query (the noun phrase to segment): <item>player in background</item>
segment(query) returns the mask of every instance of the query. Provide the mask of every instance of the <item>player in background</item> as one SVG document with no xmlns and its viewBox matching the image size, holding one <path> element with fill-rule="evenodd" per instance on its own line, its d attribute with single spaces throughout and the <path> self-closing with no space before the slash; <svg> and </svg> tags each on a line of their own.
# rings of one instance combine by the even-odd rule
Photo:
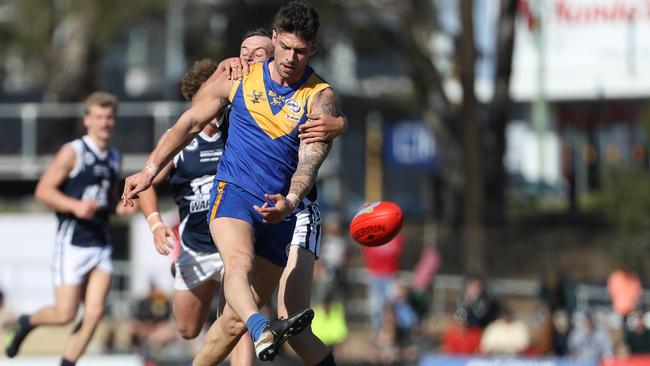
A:
<svg viewBox="0 0 650 366">
<path fill-rule="evenodd" d="M 206 321 L 210 307 L 219 287 L 223 263 L 211 238 L 206 218 L 209 200 L 209 191 L 214 179 L 215 169 L 223 152 L 224 140 L 219 130 L 217 116 L 194 138 L 187 147 L 175 156 L 173 160 L 163 169 L 154 183 L 156 186 L 162 179 L 167 178 L 174 195 L 174 199 L 179 208 L 180 223 L 179 227 L 180 243 L 180 253 L 175 263 L 175 276 L 173 302 L 173 312 L 179 332 L 184 339 L 192 339 L 198 336 Z M 139 204 L 152 232 L 156 250 L 161 254 L 168 255 L 173 248 L 167 238 L 176 236 L 172 229 L 164 223 L 158 211 L 157 198 L 153 187 L 140 194 Z M 203 82 L 209 78 L 217 69 L 218 63 L 205 59 L 195 63 L 193 67 L 181 80 L 181 92 L 186 99 L 191 101 Z M 252 342 L 243 337 L 233 352 L 232 363 L 236 365 L 253 365 Z"/>
<path fill-rule="evenodd" d="M 227 306 L 223 314 L 231 307 L 236 316 L 218 318 L 217 322 L 227 322 L 226 328 L 234 329 L 243 319 L 255 345 L 257 355 L 262 360 L 273 360 L 283 342 L 308 327 L 314 313 L 306 308 L 287 318 L 270 320 L 259 312 L 259 306 L 268 299 L 288 261 L 286 248 L 292 237 L 295 224 L 293 212 L 303 206 L 303 200 L 312 188 L 318 169 L 330 150 L 331 143 L 317 142 L 308 144 L 298 139 L 298 126 L 305 123 L 308 115 L 314 112 L 338 116 L 334 91 L 318 77 L 308 65 L 309 58 L 315 53 L 315 39 L 319 23 L 317 11 L 309 4 L 293 2 L 280 9 L 274 21 L 274 59 L 251 67 L 251 72 L 241 82 L 230 80 L 224 75 L 213 75 L 200 90 L 192 106 L 169 131 L 166 138 L 152 153 L 143 171 L 126 179 L 123 196 L 125 205 L 131 205 L 138 193 L 148 188 L 162 167 L 207 124 L 227 98 L 233 102 L 228 143 L 218 171 L 213 191 L 210 228 L 225 266 L 224 285 Z M 334 365 L 333 357 L 329 353 L 318 365 Z M 227 344 L 224 348 L 231 349 L 235 344 Z M 258 254 L 256 261 L 252 253 Z"/>
<path fill-rule="evenodd" d="M 8 357 L 15 357 L 19 351 L 21 344 L 30 331 L 41 325 L 65 325 L 75 320 L 80 303 L 84 303 L 83 317 L 72 333 L 64 349 L 61 366 L 74 365 L 83 353 L 104 313 L 106 299 L 111 283 L 112 265 L 111 261 L 112 245 L 108 230 L 108 216 L 116 210 L 118 214 L 133 213 L 133 209 L 119 205 L 115 207 L 115 184 L 120 174 L 121 156 L 120 151 L 108 147 L 115 124 L 115 113 L 118 101 L 115 96 L 102 92 L 95 92 L 86 99 L 83 123 L 86 129 L 86 135 L 62 146 L 39 180 L 34 194 L 37 199 L 56 212 L 58 223 L 52 266 L 55 291 L 55 303 L 29 315 L 21 315 L 16 326 L 7 337 L 5 352 Z"/>
</svg>

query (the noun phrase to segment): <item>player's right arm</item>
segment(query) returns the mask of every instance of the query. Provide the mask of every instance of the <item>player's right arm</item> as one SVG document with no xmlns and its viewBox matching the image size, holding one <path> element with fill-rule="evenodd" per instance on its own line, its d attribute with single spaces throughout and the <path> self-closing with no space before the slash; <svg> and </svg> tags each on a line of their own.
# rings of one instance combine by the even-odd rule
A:
<svg viewBox="0 0 650 366">
<path fill-rule="evenodd" d="M 133 199 L 138 197 L 139 193 L 150 187 L 154 178 L 159 174 L 160 168 L 166 165 L 172 157 L 191 141 L 215 116 L 221 106 L 227 99 L 234 84 L 234 80 L 229 80 L 227 73 L 214 73 L 201 87 L 193 99 L 192 106 L 185 112 L 181 116 L 171 129 L 166 133 L 149 157 L 144 169 L 140 172 L 128 177 L 125 181 L 125 185 L 122 197 L 125 205 L 133 205 Z"/>
<path fill-rule="evenodd" d="M 53 162 L 50 164 L 41 177 L 36 187 L 35 194 L 35 198 L 57 212 L 71 214 L 80 219 L 91 219 L 95 212 L 97 207 L 95 200 L 81 200 L 65 195 L 59 188 L 75 167 L 76 159 L 76 153 L 71 145 L 65 144 L 58 152 L 55 156 Z"/>
</svg>

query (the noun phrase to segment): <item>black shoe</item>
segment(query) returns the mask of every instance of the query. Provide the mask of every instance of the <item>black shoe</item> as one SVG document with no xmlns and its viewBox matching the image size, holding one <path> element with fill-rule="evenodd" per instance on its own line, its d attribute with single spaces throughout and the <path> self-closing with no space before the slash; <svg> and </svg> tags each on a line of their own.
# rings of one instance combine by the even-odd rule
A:
<svg viewBox="0 0 650 366">
<path fill-rule="evenodd" d="M 5 339 L 5 352 L 8 358 L 12 358 L 17 355 L 21 345 L 25 338 L 33 328 L 31 327 L 26 327 L 25 324 L 29 324 L 28 320 L 27 315 L 23 315 L 19 317 L 19 318 L 15 326 L 10 330 Z"/>
<path fill-rule="evenodd" d="M 310 309 L 306 309 L 286 319 L 279 319 L 271 320 L 255 343 L 255 350 L 258 357 L 261 361 L 273 361 L 278 354 L 279 349 L 284 342 L 289 338 L 299 333 L 309 326 L 314 316 L 314 311 Z"/>
</svg>

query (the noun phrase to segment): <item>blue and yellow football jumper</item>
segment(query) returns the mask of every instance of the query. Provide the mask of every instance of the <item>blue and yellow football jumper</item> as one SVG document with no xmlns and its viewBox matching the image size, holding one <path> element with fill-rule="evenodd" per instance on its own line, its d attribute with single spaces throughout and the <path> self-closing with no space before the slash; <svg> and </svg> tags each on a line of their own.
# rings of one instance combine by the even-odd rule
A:
<svg viewBox="0 0 650 366">
<path fill-rule="evenodd" d="M 261 205 L 265 202 L 264 193 L 287 195 L 292 177 L 297 167 L 299 146 L 298 127 L 307 121 L 307 114 L 311 113 L 310 104 L 316 94 L 329 87 L 314 71 L 311 67 L 307 67 L 301 80 L 291 86 L 283 86 L 273 81 L 270 76 L 269 65 L 270 59 L 263 63 L 251 65 L 250 73 L 240 81 L 236 81 L 231 91 L 229 99 L 232 105 L 228 135 L 224 154 L 219 165 L 212 193 L 209 220 L 219 217 L 229 217 L 244 220 L 254 226 L 256 234 L 256 253 L 280 265 L 286 265 L 286 246 L 290 243 L 295 223 L 295 216 L 291 215 L 285 222 L 274 225 L 263 224 L 261 217 L 253 208 L 253 204 Z M 270 249 L 268 244 L 275 249 L 267 255 L 258 252 L 258 247 L 265 251 Z"/>
</svg>

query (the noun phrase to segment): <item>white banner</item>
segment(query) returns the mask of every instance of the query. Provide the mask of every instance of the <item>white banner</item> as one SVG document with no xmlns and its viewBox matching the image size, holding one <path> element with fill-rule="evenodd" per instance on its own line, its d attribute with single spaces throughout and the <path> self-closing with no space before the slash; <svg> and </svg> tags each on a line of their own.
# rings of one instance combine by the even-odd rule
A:
<svg viewBox="0 0 650 366">
<path fill-rule="evenodd" d="M 527 0 L 520 9 L 516 27 L 516 38 L 513 62 L 512 95 L 517 100 L 533 100 L 537 94 L 539 66 L 539 44 L 535 38 L 534 31 L 541 31 L 545 66 L 545 92 L 549 99 L 576 99 L 644 97 L 650 96 L 650 42 L 650 0 Z"/>
</svg>

